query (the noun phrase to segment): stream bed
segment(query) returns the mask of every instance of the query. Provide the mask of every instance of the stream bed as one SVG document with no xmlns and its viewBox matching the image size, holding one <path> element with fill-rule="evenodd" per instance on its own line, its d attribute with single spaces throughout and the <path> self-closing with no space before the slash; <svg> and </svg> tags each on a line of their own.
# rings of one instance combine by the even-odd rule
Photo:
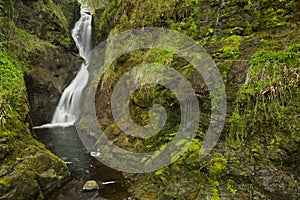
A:
<svg viewBox="0 0 300 200">
<path fill-rule="evenodd" d="M 35 132 L 39 141 L 40 140 L 51 151 L 65 161 L 68 166 L 71 173 L 71 181 L 68 182 L 59 189 L 48 195 L 45 199 L 58 200 L 70 199 L 74 200 L 78 199 L 82 200 L 103 199 L 120 200 L 127 199 L 131 196 L 128 190 L 130 183 L 122 174 L 122 173 L 106 166 L 102 164 L 97 160 L 91 156 L 82 143 L 74 126 L 68 127 L 61 127 L 41 129 L 36 129 Z M 95 180 L 100 186 L 100 190 L 88 191 L 83 191 L 82 187 L 87 180 Z"/>
</svg>

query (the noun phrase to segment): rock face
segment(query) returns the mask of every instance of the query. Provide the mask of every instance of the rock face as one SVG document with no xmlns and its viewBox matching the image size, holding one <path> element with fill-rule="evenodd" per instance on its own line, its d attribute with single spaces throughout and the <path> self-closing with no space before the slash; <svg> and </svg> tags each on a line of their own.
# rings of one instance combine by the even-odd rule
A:
<svg viewBox="0 0 300 200">
<path fill-rule="evenodd" d="M 75 75 L 80 65 L 81 61 L 80 57 L 76 54 L 76 47 L 71 36 L 70 32 L 73 27 L 75 22 L 79 16 L 79 6 L 77 0 L 53 1 L 26 1 L 17 0 L 0 3 L 3 9 L 1 21 L 3 35 L 2 39 L 4 48 L 20 60 L 27 64 L 24 67 L 25 79 L 28 90 L 28 95 L 31 107 L 30 114 L 34 125 L 39 125 L 50 122 L 53 113 L 58 100 L 63 89 L 68 85 Z"/>
<path fill-rule="evenodd" d="M 80 66 L 81 60 L 76 54 L 68 53 L 62 48 L 53 49 L 53 48 L 46 47 L 46 50 L 44 54 L 37 57 L 31 59 L 32 66 L 35 66 L 30 73 L 26 74 L 25 78 L 27 89 L 29 102 L 31 107 L 30 111 L 30 115 L 33 123 L 33 125 L 41 125 L 50 122 L 61 95 L 65 87 L 71 82 Z"/>
<path fill-rule="evenodd" d="M 56 188 L 60 186 L 66 181 L 66 177 L 70 175 L 66 166 L 64 163 L 50 152 L 48 152 L 41 144 L 35 143 L 37 144 L 31 144 L 28 148 L 20 149 L 22 152 L 26 152 L 26 155 L 19 157 L 15 158 L 14 165 L 14 169 L 8 164 L 1 164 L 0 192 L 0 199 L 14 200 L 15 199 L 42 199 L 45 194 Z M 19 141 L 14 144 L 16 145 L 25 146 L 23 141 Z M 12 152 L 11 151 L 12 155 L 6 158 L 12 159 L 16 152 Z M 33 138 L 28 138 L 26 145 L 28 145 L 28 142 Z M 3 163 L 3 159 L 1 162 Z"/>
<path fill-rule="evenodd" d="M 1 53 L 0 58 L 1 68 L 0 72 L 1 76 L 0 99 L 1 104 L 0 111 L 1 124 L 0 129 L 0 146 L 1 150 L 0 157 L 0 199 L 41 199 L 43 195 L 62 184 L 70 174 L 65 163 L 50 152 L 40 143 L 34 139 L 30 130 L 28 113 L 29 109 L 25 84 L 23 78 L 23 74 L 20 68 L 20 63 L 12 57 L 7 54 Z"/>
<path fill-rule="evenodd" d="M 69 171 L 65 163 L 45 148 L 43 144 L 35 140 L 31 130 L 32 123 L 38 125 L 49 122 L 62 90 L 66 87 L 75 75 L 81 61 L 76 54 L 75 47 L 70 34 L 70 30 L 76 20 L 79 9 L 78 2 L 74 0 L 53 1 L 49 0 L 35 1 L 9 0 L 11 1 L 0 1 L 0 78 L 0 166 L 0 199 L 14 200 L 19 199 L 43 199 L 47 193 L 63 184 L 70 175 Z"/>
<path fill-rule="evenodd" d="M 30 72 L 26 74 L 25 79 L 28 90 L 28 95 L 31 108 L 30 111 L 31 118 L 34 125 L 40 125 L 45 123 L 49 123 L 54 112 L 60 96 L 63 90 L 70 82 L 74 77 L 80 66 L 81 60 L 79 56 L 71 51 L 76 49 L 75 45 L 71 36 L 70 32 L 79 14 L 79 7 L 76 0 L 72 1 L 65 1 L 55 2 L 49 1 L 44 3 L 40 3 L 33 1 L 28 1 L 24 2 L 20 1 L 15 1 L 15 12 L 17 12 L 15 22 L 17 27 L 30 33 L 37 36 L 37 42 L 40 47 L 37 52 L 35 51 L 29 51 L 27 60 L 29 61 Z"/>
</svg>

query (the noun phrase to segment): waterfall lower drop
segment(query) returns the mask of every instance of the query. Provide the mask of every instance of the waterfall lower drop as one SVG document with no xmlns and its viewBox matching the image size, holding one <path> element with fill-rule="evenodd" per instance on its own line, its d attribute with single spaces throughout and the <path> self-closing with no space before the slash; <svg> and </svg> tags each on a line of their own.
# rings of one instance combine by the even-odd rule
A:
<svg viewBox="0 0 300 200">
<path fill-rule="evenodd" d="M 43 128 L 59 126 L 70 126 L 74 124 L 78 117 L 80 109 L 82 92 L 87 83 L 89 75 L 87 68 L 88 68 L 88 55 L 91 50 L 92 24 L 92 15 L 90 14 L 90 10 L 88 6 L 82 4 L 80 14 L 81 12 L 81 17 L 76 23 L 71 33 L 74 40 L 79 51 L 79 54 L 84 60 L 79 71 L 76 76 L 68 87 L 64 91 L 61 97 L 58 105 L 52 119 L 51 124 L 42 125 L 34 128 Z"/>
<path fill-rule="evenodd" d="M 73 81 L 71 83 L 64 91 L 61 97 L 51 122 L 51 124 L 74 124 L 79 114 L 81 102 L 81 98 L 82 92 L 87 83 L 89 74 L 87 69 L 88 65 L 88 61 L 87 57 L 91 49 L 92 24 L 92 17 L 89 8 L 83 5 L 81 7 L 81 18 L 76 22 L 75 26 L 72 31 L 72 36 L 74 40 L 79 51 L 80 56 L 84 59 L 83 63 L 80 70 Z"/>
</svg>

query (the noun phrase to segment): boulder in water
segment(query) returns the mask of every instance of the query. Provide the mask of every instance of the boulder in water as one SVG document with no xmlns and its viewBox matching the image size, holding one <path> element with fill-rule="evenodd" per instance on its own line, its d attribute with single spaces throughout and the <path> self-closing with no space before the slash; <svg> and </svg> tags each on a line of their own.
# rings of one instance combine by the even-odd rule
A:
<svg viewBox="0 0 300 200">
<path fill-rule="evenodd" d="M 92 180 L 90 180 L 86 182 L 85 183 L 83 186 L 83 190 L 85 191 L 98 190 L 99 189 L 99 185 L 96 181 Z"/>
</svg>

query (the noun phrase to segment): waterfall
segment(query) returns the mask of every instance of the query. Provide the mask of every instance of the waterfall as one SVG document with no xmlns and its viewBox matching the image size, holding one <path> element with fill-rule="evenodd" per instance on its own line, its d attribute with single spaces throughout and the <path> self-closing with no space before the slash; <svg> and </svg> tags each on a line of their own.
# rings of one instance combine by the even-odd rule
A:
<svg viewBox="0 0 300 200">
<path fill-rule="evenodd" d="M 218 9 L 217 14 L 215 25 L 214 30 L 214 36 L 217 36 L 217 27 L 218 25 L 221 12 L 222 7 L 223 9 L 224 4 L 224 0 L 222 0 L 222 1 Z"/>
<path fill-rule="evenodd" d="M 74 124 L 78 117 L 80 109 L 82 92 L 87 83 L 89 75 L 87 68 L 88 68 L 88 60 L 87 56 L 91 50 L 92 24 L 92 17 L 90 13 L 90 10 L 88 6 L 82 4 L 80 13 L 81 15 L 80 19 L 76 22 L 75 26 L 72 30 L 72 36 L 74 40 L 79 51 L 79 55 L 84 59 L 80 70 L 69 86 L 65 89 L 61 97 L 58 105 L 52 119 L 51 124 L 64 125 L 68 124 L 70 125 Z"/>
</svg>

